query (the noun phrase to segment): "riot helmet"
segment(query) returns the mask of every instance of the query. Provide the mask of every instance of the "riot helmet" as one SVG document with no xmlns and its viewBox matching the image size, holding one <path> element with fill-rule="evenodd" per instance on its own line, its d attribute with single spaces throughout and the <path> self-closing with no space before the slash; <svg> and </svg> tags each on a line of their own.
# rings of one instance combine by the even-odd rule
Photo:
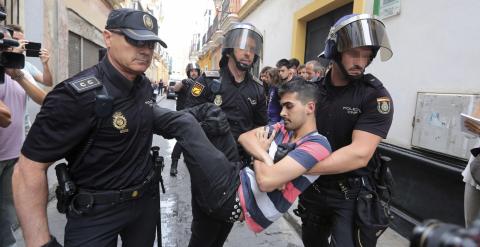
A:
<svg viewBox="0 0 480 247">
<path fill-rule="evenodd" d="M 188 78 L 191 78 L 190 74 L 191 70 L 197 70 L 198 76 L 201 74 L 201 70 L 198 64 L 194 62 L 191 62 L 187 64 L 186 69 L 186 73 Z"/>
<path fill-rule="evenodd" d="M 259 60 L 257 59 L 262 59 L 263 47 L 263 37 L 259 31 L 252 25 L 248 23 L 238 23 L 228 30 L 224 37 L 222 49 L 222 58 L 220 62 L 220 67 L 226 64 L 226 55 L 229 54 L 235 61 L 236 65 L 238 69 L 243 71 L 247 71 Z M 252 64 L 246 64 L 241 62 L 234 56 L 233 51 L 236 48 L 249 51 L 254 54 L 254 58 Z"/>
<path fill-rule="evenodd" d="M 382 21 L 368 14 L 352 14 L 340 18 L 331 28 L 325 43 L 325 50 L 318 56 L 328 59 L 334 59 L 341 53 L 349 49 L 360 47 L 372 47 L 373 54 L 372 59 L 376 56 L 379 50 L 380 52 L 381 61 L 387 61 L 392 57 L 393 53 L 391 49 L 385 27 Z"/>
</svg>

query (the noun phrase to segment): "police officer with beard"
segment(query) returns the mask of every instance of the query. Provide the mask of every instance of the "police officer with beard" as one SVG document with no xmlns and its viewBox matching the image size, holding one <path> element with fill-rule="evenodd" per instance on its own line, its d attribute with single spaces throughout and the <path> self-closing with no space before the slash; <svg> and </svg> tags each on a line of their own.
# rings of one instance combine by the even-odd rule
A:
<svg viewBox="0 0 480 247">
<path fill-rule="evenodd" d="M 199 65 L 197 63 L 191 62 L 186 66 L 186 72 L 187 78 L 176 84 L 174 89 L 177 93 L 176 108 L 177 111 L 183 110 L 185 107 L 185 103 L 187 96 L 188 91 L 195 82 L 195 81 L 199 76 L 201 72 Z M 178 166 L 178 161 L 180 158 L 182 152 L 182 148 L 179 143 L 176 143 L 173 149 L 171 156 L 172 164 L 171 162 L 170 175 L 172 176 L 176 176 L 178 172 L 177 168 Z"/>
<path fill-rule="evenodd" d="M 393 106 L 390 95 L 379 79 L 370 74 L 364 74 L 365 69 L 379 52 L 383 61 L 389 60 L 392 55 L 384 24 L 376 18 L 366 14 L 343 16 L 331 29 L 326 41 L 324 57 L 331 60 L 333 64 L 331 69 L 319 83 L 321 95 L 316 112 L 318 132 L 327 137 L 332 147 L 333 153 L 310 170 L 310 173 L 322 175 L 300 196 L 298 212 L 302 219 L 302 239 L 305 247 L 332 246 L 352 247 L 357 246 L 376 246 L 378 231 L 365 228 L 354 221 L 360 214 L 357 209 L 358 203 L 357 198 L 360 191 L 374 187 L 372 172 L 374 163 L 372 158 L 378 145 L 382 139 L 386 138 L 392 122 Z"/>
<path fill-rule="evenodd" d="M 159 205 L 158 183 L 150 153 L 152 142 L 152 133 L 155 127 L 162 129 L 158 132 L 168 136 L 174 129 L 166 130 L 159 126 L 153 126 L 153 109 L 154 103 L 151 98 L 151 83 L 144 73 L 150 66 L 157 42 L 166 48 L 166 44 L 158 37 L 157 20 L 148 13 L 131 9 L 115 9 L 109 14 L 103 36 L 108 52 L 99 63 L 60 83 L 48 94 L 40 111 L 24 143 L 19 160 L 15 167 L 12 183 L 16 208 L 27 246 L 55 246 L 59 245 L 49 232 L 46 212 L 48 181 L 46 175 L 48 167 L 58 160 L 65 158 L 68 162 L 68 166 L 57 166 L 56 169 L 63 192 L 58 194 L 60 210 L 66 213 L 65 246 L 116 246 L 118 235 L 122 238 L 123 246 L 153 246 L 160 212 Z M 163 126 L 179 124 L 174 119 L 165 122 Z M 68 192 L 69 200 L 62 196 L 64 192 Z"/>
<path fill-rule="evenodd" d="M 263 37 L 253 25 L 245 23 L 237 23 L 225 35 L 222 50 L 222 57 L 219 64 L 220 72 L 205 71 L 189 90 L 186 105 L 188 107 L 208 102 L 212 102 L 223 110 L 227 117 L 233 137 L 237 140 L 240 134 L 260 126 L 267 125 L 266 100 L 262 83 L 252 75 L 250 71 L 253 65 L 262 58 Z M 233 223 L 221 221 L 211 217 L 203 212 L 195 199 L 196 195 L 192 192 L 192 211 L 193 217 L 191 229 L 192 233 L 189 246 L 222 246 L 231 230 Z M 246 163 L 250 163 L 250 157 L 241 151 L 241 158 Z M 217 232 L 216 237 L 212 239 L 211 231 Z M 209 229 L 201 228 L 206 224 L 210 225 Z"/>
</svg>

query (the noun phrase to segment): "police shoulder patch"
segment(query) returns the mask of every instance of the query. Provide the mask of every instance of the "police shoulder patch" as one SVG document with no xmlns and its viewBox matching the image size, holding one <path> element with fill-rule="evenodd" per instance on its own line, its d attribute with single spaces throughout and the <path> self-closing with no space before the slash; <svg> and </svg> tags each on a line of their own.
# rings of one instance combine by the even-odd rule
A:
<svg viewBox="0 0 480 247">
<path fill-rule="evenodd" d="M 384 114 L 388 114 L 390 111 L 391 107 L 390 103 L 390 98 L 386 97 L 379 97 L 381 98 L 377 98 L 377 109 L 379 113 Z"/>
<path fill-rule="evenodd" d="M 192 86 L 191 93 L 194 97 L 196 97 L 200 96 L 203 91 L 203 90 L 205 87 L 204 85 L 198 82 L 194 82 L 196 83 Z"/>
<path fill-rule="evenodd" d="M 81 93 L 97 88 L 102 86 L 102 84 L 95 76 L 91 76 L 89 77 L 81 78 L 75 81 L 68 82 L 77 93 Z"/>
</svg>

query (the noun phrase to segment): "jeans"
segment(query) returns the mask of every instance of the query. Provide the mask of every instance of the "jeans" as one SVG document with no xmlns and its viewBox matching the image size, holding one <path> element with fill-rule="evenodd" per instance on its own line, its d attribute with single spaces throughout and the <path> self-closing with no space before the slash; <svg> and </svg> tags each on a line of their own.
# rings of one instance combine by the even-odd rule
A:
<svg viewBox="0 0 480 247">
<path fill-rule="evenodd" d="M 0 161 L 0 247 L 12 247 L 16 246 L 16 240 L 14 234 L 13 227 L 19 223 L 16 216 L 16 212 L 14 207 L 12 189 L 12 175 L 13 171 L 17 158 L 8 160 Z"/>
</svg>

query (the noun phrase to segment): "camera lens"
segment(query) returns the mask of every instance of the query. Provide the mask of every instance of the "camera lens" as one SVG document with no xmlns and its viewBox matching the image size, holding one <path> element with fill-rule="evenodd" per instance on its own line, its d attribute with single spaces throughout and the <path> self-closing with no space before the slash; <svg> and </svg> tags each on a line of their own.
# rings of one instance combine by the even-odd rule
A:
<svg viewBox="0 0 480 247">
<path fill-rule="evenodd" d="M 415 227 L 411 239 L 411 247 L 432 247 L 449 246 L 453 246 L 446 243 L 453 241 L 457 243 L 455 237 L 460 234 L 456 234 L 461 228 L 455 225 L 442 223 L 436 220 L 430 220 L 420 225 Z"/>
</svg>

